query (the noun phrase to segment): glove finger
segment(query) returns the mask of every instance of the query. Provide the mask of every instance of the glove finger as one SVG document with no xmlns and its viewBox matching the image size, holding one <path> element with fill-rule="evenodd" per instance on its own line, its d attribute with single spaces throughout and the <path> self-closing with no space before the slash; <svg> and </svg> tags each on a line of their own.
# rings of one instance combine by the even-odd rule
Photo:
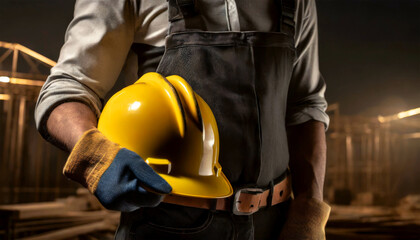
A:
<svg viewBox="0 0 420 240">
<path fill-rule="evenodd" d="M 130 199 L 129 197 L 129 202 L 130 204 L 139 206 L 144 207 L 154 207 L 158 205 L 163 200 L 164 196 L 156 193 L 150 192 L 141 187 L 138 187 L 138 191 L 132 193 Z"/>
<path fill-rule="evenodd" d="M 124 212 L 131 212 L 136 210 L 142 207 L 154 207 L 158 205 L 163 199 L 163 195 L 161 195 L 149 192 L 143 189 L 140 191 L 135 191 L 127 193 L 118 197 L 113 203 L 113 204 L 108 206 L 107 208 L 109 209 L 116 210 Z"/>
<path fill-rule="evenodd" d="M 161 177 L 136 153 L 127 149 L 123 148 L 121 151 L 123 159 L 130 159 L 129 163 L 130 169 L 137 179 L 139 180 L 142 187 L 157 193 L 166 194 L 170 193 L 172 191 L 172 187 Z"/>
<path fill-rule="evenodd" d="M 172 187 L 160 176 L 146 163 L 142 160 L 137 163 L 138 166 L 134 169 L 133 168 L 133 172 L 140 181 L 140 184 L 142 187 L 155 192 L 157 193 L 168 194 L 172 191 Z"/>
</svg>

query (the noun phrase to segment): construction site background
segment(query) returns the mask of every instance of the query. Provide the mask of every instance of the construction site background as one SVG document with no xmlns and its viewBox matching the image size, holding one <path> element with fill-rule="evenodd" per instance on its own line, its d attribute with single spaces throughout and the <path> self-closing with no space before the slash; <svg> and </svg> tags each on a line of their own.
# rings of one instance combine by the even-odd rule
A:
<svg viewBox="0 0 420 240">
<path fill-rule="evenodd" d="M 0 42 L 0 205 L 0 235 L 7 239 L 17 237 L 28 237 L 32 234 L 44 234 L 49 231 L 60 231 L 67 228 L 80 227 L 84 224 L 98 224 L 89 229 L 108 232 L 115 230 L 118 216 L 105 210 L 93 202 L 86 192 L 77 192 L 78 185 L 66 179 L 61 172 L 68 154 L 44 141 L 36 130 L 33 116 L 37 97 L 50 68 L 56 63 L 19 44 Z M 334 103 L 327 109 L 332 121 L 327 133 L 328 159 L 325 187 L 325 200 L 334 207 L 327 231 L 331 239 L 347 239 L 342 236 L 351 236 L 348 226 L 354 226 L 356 230 L 361 231 L 360 220 L 376 224 L 382 227 L 385 220 L 387 230 L 390 222 L 398 222 L 397 226 L 414 226 L 404 232 L 406 237 L 394 239 L 420 239 L 420 216 L 420 167 L 420 109 L 403 110 L 392 115 L 380 116 L 346 116 L 340 115 L 339 103 Z M 66 214 L 61 228 L 57 226 L 40 228 L 36 223 L 43 219 L 59 218 L 59 214 Z M 112 224 L 102 222 L 105 215 L 110 215 Z M 82 215 L 87 211 L 93 211 L 96 215 Z M 378 230 L 369 225 L 368 232 Z M 385 236 L 394 236 L 385 232 Z M 348 222 L 354 221 L 352 225 Z M 15 204 L 28 203 L 23 205 Z"/>
</svg>

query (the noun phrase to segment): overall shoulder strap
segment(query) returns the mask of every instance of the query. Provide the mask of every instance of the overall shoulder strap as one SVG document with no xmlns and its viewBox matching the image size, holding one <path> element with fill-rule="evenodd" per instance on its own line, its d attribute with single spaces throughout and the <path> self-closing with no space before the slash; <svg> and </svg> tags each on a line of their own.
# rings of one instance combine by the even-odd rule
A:
<svg viewBox="0 0 420 240">
<path fill-rule="evenodd" d="M 278 27 L 279 32 L 283 32 L 287 34 L 292 34 L 290 35 L 294 36 L 294 32 L 295 26 L 294 18 L 296 10 L 296 0 L 276 0 L 276 4 L 278 8 L 278 11 L 280 16 L 278 20 Z"/>
<path fill-rule="evenodd" d="M 184 17 L 186 17 L 191 16 L 196 14 L 195 7 L 195 1 L 193 0 L 168 0 L 168 3 L 169 21 L 172 22 L 184 19 Z"/>
<path fill-rule="evenodd" d="M 195 0 L 168 0 L 168 18 L 170 26 L 168 32 L 168 34 L 175 32 L 185 31 L 187 29 L 185 19 L 188 18 L 198 15 L 198 10 L 197 12 Z"/>
</svg>

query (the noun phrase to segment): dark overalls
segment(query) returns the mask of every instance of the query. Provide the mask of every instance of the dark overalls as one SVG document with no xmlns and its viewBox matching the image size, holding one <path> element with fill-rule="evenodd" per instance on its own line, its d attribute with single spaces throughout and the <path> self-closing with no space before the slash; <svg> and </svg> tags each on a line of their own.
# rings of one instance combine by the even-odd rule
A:
<svg viewBox="0 0 420 240">
<path fill-rule="evenodd" d="M 243 187 L 268 187 L 272 181 L 287 172 L 289 158 L 285 123 L 288 91 L 295 56 L 294 39 L 294 18 L 295 5 L 294 0 L 275 0 L 277 32 L 234 32 L 224 28 L 218 28 L 217 24 L 206 22 L 205 14 L 216 12 L 216 10 L 208 11 L 193 0 L 169 0 L 169 15 L 170 29 L 166 40 L 165 51 L 156 71 L 165 76 L 176 74 L 187 80 L 191 86 L 210 106 L 218 124 L 220 139 L 220 151 L 219 160 L 227 177 L 235 189 Z M 132 213 L 123 213 L 116 239 L 198 239 L 202 240 L 209 239 L 274 239 L 278 236 L 285 218 L 288 202 L 269 207 L 249 216 L 237 216 L 231 212 L 199 209 L 162 203 L 157 208 L 144 208 Z M 133 45 L 133 49 L 138 52 L 140 64 L 145 62 L 143 57 L 157 53 L 150 53 L 138 46 Z M 144 71 L 145 66 L 139 66 Z"/>
</svg>

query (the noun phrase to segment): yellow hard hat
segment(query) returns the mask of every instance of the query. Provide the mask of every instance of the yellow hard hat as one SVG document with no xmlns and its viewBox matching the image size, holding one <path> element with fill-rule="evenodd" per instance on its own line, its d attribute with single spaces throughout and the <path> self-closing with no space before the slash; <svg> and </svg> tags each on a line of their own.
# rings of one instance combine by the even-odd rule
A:
<svg viewBox="0 0 420 240">
<path fill-rule="evenodd" d="M 98 128 L 106 137 L 124 147 L 137 153 L 162 177 L 173 187 L 172 194 L 184 196 L 208 198 L 221 198 L 230 196 L 233 192 L 232 186 L 226 178 L 218 161 L 219 151 L 219 137 L 216 120 L 210 108 L 204 100 L 197 94 L 192 89 L 184 79 L 178 76 L 164 77 L 157 73 L 146 73 L 136 83 L 125 88 L 113 95 L 105 106 L 99 119 Z"/>
</svg>

